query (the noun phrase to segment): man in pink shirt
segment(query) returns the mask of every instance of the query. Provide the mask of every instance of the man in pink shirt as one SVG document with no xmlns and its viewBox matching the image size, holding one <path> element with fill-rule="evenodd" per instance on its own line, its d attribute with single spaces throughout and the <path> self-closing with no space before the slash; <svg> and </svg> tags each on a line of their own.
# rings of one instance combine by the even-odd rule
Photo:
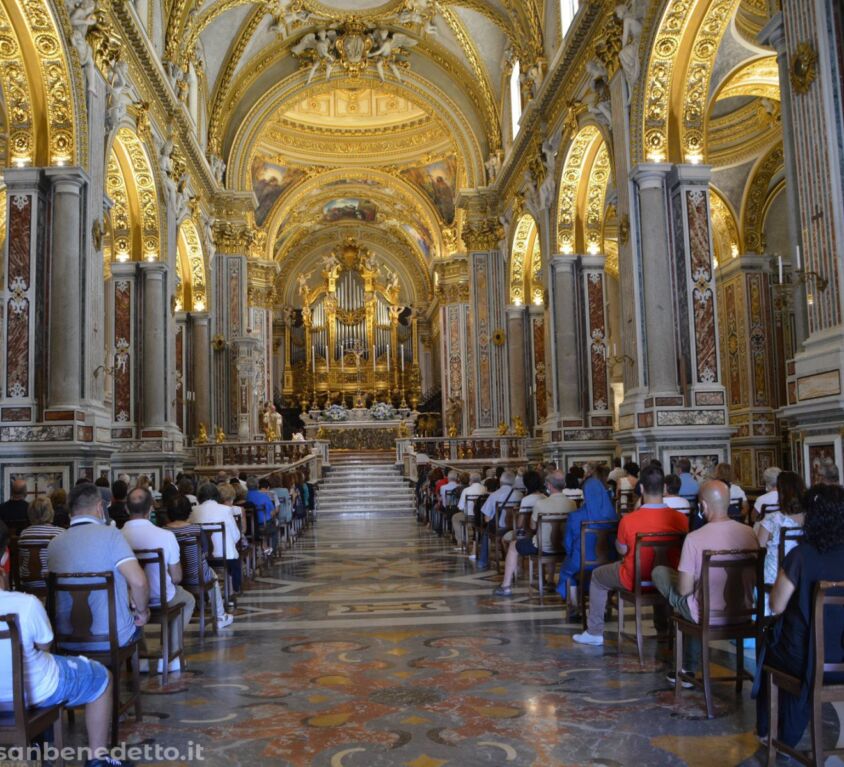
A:
<svg viewBox="0 0 844 767">
<path fill-rule="evenodd" d="M 666 597 L 676 614 L 689 621 L 700 622 L 700 608 L 702 589 L 701 573 L 705 551 L 749 549 L 758 549 L 758 542 L 752 528 L 729 518 L 730 490 L 722 481 L 710 480 L 701 486 L 699 496 L 701 510 L 706 522 L 702 527 L 686 536 L 677 570 L 664 566 L 656 566 L 651 573 L 654 586 Z M 731 613 L 736 616 L 735 620 L 742 621 L 747 618 L 739 613 L 753 604 L 754 579 L 749 572 L 742 588 L 725 593 L 727 571 L 715 568 L 710 575 L 710 625 L 731 623 Z M 684 671 L 692 671 L 700 650 L 698 640 L 690 639 L 685 642 Z M 673 672 L 668 675 L 669 681 L 674 682 Z M 691 683 L 684 682 L 683 687 L 692 687 Z"/>
</svg>

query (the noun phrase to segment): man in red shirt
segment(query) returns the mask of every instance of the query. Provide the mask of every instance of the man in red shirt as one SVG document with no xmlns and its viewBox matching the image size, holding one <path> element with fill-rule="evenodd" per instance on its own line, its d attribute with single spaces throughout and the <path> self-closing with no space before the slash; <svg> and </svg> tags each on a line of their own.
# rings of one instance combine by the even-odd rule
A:
<svg viewBox="0 0 844 767">
<path fill-rule="evenodd" d="M 688 522 L 687 517 L 663 504 L 664 473 L 657 465 L 648 465 L 640 474 L 643 497 L 642 505 L 635 511 L 625 515 L 619 525 L 616 547 L 622 557 L 621 561 L 601 566 L 593 571 L 591 579 L 587 631 L 573 636 L 574 642 L 590 645 L 602 645 L 606 603 L 610 592 L 622 588 L 629 590 L 634 589 L 634 551 L 637 533 L 661 533 L 688 532 Z M 641 569 L 643 579 L 650 580 L 654 554 L 652 550 L 642 550 Z M 679 546 L 669 557 L 673 567 L 679 562 L 680 552 Z M 657 616 L 655 608 L 655 623 L 662 617 L 662 623 L 667 627 L 666 615 Z"/>
</svg>

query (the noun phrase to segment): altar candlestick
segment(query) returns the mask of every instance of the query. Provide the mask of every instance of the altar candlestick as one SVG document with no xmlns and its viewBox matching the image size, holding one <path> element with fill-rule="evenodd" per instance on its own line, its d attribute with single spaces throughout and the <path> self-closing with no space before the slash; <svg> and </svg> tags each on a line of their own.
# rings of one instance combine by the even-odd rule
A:
<svg viewBox="0 0 844 767">
<path fill-rule="evenodd" d="M 388 343 L 386 348 L 387 352 L 387 369 L 388 375 L 390 372 L 391 365 L 390 356 L 390 344 Z"/>
<path fill-rule="evenodd" d="M 778 263 L 778 270 L 779 284 L 783 284 L 783 270 L 782 257 L 778 255 L 777 259 Z"/>
<path fill-rule="evenodd" d="M 315 347 L 316 346 L 312 345 L 312 371 L 315 375 L 316 366 L 315 351 Z"/>
<path fill-rule="evenodd" d="M 401 344 L 400 346 L 401 368 L 401 372 L 404 373 L 405 369 L 404 348 L 404 344 Z"/>
<path fill-rule="evenodd" d="M 373 345 L 372 356 L 373 364 L 373 368 L 375 365 L 377 360 L 377 356 L 376 345 Z"/>
<path fill-rule="evenodd" d="M 800 247 L 796 245 L 796 260 L 795 258 L 796 269 L 799 270 L 801 269 L 801 260 Z"/>
</svg>

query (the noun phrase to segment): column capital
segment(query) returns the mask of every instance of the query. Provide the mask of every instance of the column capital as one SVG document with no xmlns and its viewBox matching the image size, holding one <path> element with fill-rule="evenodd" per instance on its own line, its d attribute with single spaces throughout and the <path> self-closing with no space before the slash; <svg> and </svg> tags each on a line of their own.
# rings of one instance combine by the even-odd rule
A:
<svg viewBox="0 0 844 767">
<path fill-rule="evenodd" d="M 757 36 L 757 41 L 761 44 L 774 48 L 778 54 L 782 54 L 786 52 L 786 40 L 783 16 L 782 12 L 780 11 L 773 15 L 769 22 L 764 26 Z"/>
<path fill-rule="evenodd" d="M 639 163 L 632 171 L 630 176 L 640 190 L 644 190 L 657 188 L 661 188 L 666 178 L 673 167 L 671 163 Z"/>
<path fill-rule="evenodd" d="M 586 269 L 603 271 L 605 267 L 605 263 L 606 259 L 604 255 L 585 255 L 581 257 L 581 266 Z"/>
<path fill-rule="evenodd" d="M 51 181 L 52 187 L 59 191 L 80 191 L 83 185 L 89 182 L 89 178 L 86 172 L 80 167 L 60 166 L 58 167 L 50 167 L 44 169 L 44 176 Z"/>
<path fill-rule="evenodd" d="M 672 187 L 684 184 L 687 185 L 699 185 L 708 187 L 712 174 L 712 167 L 709 165 L 685 163 L 674 165 L 671 172 L 670 177 Z"/>
<path fill-rule="evenodd" d="M 575 254 L 554 254 L 550 260 L 551 267 L 555 270 L 569 270 L 573 269 L 577 262 L 579 256 Z"/>
<path fill-rule="evenodd" d="M 532 303 L 527 307 L 528 315 L 532 317 L 537 316 L 543 316 L 546 311 L 546 307 L 544 303 L 540 304 Z"/>
<path fill-rule="evenodd" d="M 207 325 L 210 321 L 210 315 L 206 312 L 195 312 L 193 311 L 189 313 L 190 320 L 193 325 Z"/>
<path fill-rule="evenodd" d="M 143 273 L 146 278 L 163 278 L 164 273 L 167 271 L 167 264 L 160 261 L 145 261 L 137 263 L 139 270 Z"/>
<path fill-rule="evenodd" d="M 119 262 L 121 261 L 115 261 L 110 264 L 112 278 L 123 279 L 136 276 L 137 272 L 137 262 L 129 261 Z"/>
<path fill-rule="evenodd" d="M 510 319 L 523 319 L 526 311 L 525 305 L 521 304 L 509 304 L 505 306 L 505 312 L 509 320 Z"/>
<path fill-rule="evenodd" d="M 11 166 L 3 170 L 3 180 L 9 192 L 14 193 L 16 187 L 36 187 L 40 185 L 43 180 L 42 169 L 29 166 Z"/>
</svg>

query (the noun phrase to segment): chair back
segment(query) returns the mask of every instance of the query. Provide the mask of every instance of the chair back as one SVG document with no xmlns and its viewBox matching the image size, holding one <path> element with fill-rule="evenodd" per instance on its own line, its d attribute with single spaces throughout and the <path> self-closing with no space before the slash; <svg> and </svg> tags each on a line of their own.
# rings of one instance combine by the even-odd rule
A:
<svg viewBox="0 0 844 767">
<path fill-rule="evenodd" d="M 844 662 L 826 662 L 825 631 L 824 621 L 827 608 L 833 608 L 839 611 L 844 607 L 844 581 L 819 581 L 815 586 L 813 606 L 813 624 L 815 657 L 814 662 L 814 669 L 809 669 L 812 677 L 816 700 L 822 686 L 824 674 L 829 673 L 844 674 Z M 841 640 L 839 639 L 838 647 L 839 657 L 841 650 Z"/>
<path fill-rule="evenodd" d="M 254 540 L 257 533 L 257 508 L 254 503 L 247 501 L 242 504 L 242 509 L 244 517 L 245 533 L 250 540 Z"/>
<path fill-rule="evenodd" d="M 208 532 L 211 542 L 211 557 L 215 559 L 228 559 L 227 554 L 226 537 L 225 522 L 209 523 L 200 523 L 203 530 Z"/>
<path fill-rule="evenodd" d="M 505 531 L 514 529 L 515 521 L 518 517 L 518 513 L 520 502 L 510 502 L 504 503 L 496 501 L 495 506 L 494 529 Z M 503 513 L 505 521 L 504 525 L 500 525 L 501 514 Z"/>
<path fill-rule="evenodd" d="M 13 704 L 14 723 L 24 723 L 26 710 L 24 684 L 23 651 L 19 620 L 19 616 L 15 613 L 4 614 L 0 616 L 0 623 L 6 623 L 6 630 L 0 630 L 0 642 L 8 639 L 11 657 Z"/>
<path fill-rule="evenodd" d="M 167 606 L 167 572 L 163 549 L 157 548 L 155 549 L 133 549 L 134 553 L 138 561 L 144 569 L 151 588 L 153 583 L 157 582 L 160 601 L 157 605 L 150 600 L 150 607 L 161 607 L 163 608 Z"/>
<path fill-rule="evenodd" d="M 465 507 L 464 512 L 467 518 L 473 515 L 478 499 L 482 496 L 480 494 L 474 495 L 470 495 L 466 494 L 464 501 L 464 505 Z"/>
<path fill-rule="evenodd" d="M 617 534 L 618 526 L 617 522 L 604 521 L 606 522 L 592 522 L 582 525 L 580 543 L 580 580 L 582 584 L 585 573 L 591 571 L 597 567 L 612 562 L 615 555 L 615 541 Z M 590 538 L 594 540 L 594 558 L 590 558 L 589 554 L 590 548 L 589 544 Z"/>
<path fill-rule="evenodd" d="M 796 528 L 781 528 L 780 533 L 777 550 L 777 569 L 781 567 L 786 554 L 794 547 L 787 544 L 792 544 L 796 545 L 805 533 L 802 527 Z"/>
<path fill-rule="evenodd" d="M 546 553 L 564 552 L 565 527 L 569 514 L 547 513 L 537 515 L 537 547 L 540 556 Z M 521 517 L 529 518 L 527 514 L 522 514 Z"/>
<path fill-rule="evenodd" d="M 452 509 L 456 509 L 459 501 L 459 497 L 462 492 L 461 488 L 451 490 L 447 491 L 445 495 L 445 504 L 446 508 Z"/>
<path fill-rule="evenodd" d="M 119 646 L 117 627 L 114 575 L 110 570 L 105 572 L 58 573 L 50 572 L 47 577 L 47 612 L 54 630 L 55 646 L 78 644 L 107 644 L 110 651 L 117 652 Z M 95 616 L 91 604 L 91 597 L 99 595 L 105 596 L 107 612 L 107 633 L 94 633 Z M 64 595 L 70 602 L 70 609 L 66 621 L 59 618 L 57 611 L 57 604 Z"/>
<path fill-rule="evenodd" d="M 635 489 L 622 489 L 618 491 L 616 502 L 616 510 L 619 517 L 634 510 L 636 499 Z"/>
<path fill-rule="evenodd" d="M 175 532 L 180 549 L 180 561 L 183 567 L 183 584 L 205 588 L 208 584 L 205 579 L 205 569 L 203 565 L 205 554 L 203 547 L 203 532 Z M 195 566 L 188 570 L 184 565 L 195 562 Z"/>
<path fill-rule="evenodd" d="M 652 588 L 653 584 L 650 578 L 653 568 L 659 566 L 676 566 L 676 562 L 672 562 L 670 556 L 672 551 L 677 551 L 681 549 L 686 534 L 679 532 L 646 532 L 637 534 L 634 549 L 634 590 L 637 595 L 641 594 L 642 590 Z M 642 578 L 645 573 L 648 578 Z"/>
<path fill-rule="evenodd" d="M 761 627 L 764 615 L 764 601 L 763 597 L 765 549 L 734 549 L 730 550 L 707 550 L 703 552 L 700 588 L 700 622 L 701 626 L 753 624 Z M 717 590 L 722 594 L 726 610 L 712 610 L 712 596 Z M 754 601 L 754 593 L 758 596 Z"/>
<path fill-rule="evenodd" d="M 18 571 L 17 578 L 17 589 L 42 596 L 46 596 L 46 585 L 45 578 L 47 550 L 51 539 L 19 538 L 16 543 Z"/>
<path fill-rule="evenodd" d="M 742 501 L 731 501 L 728 508 L 728 516 L 735 521 L 741 522 L 745 521 L 742 514 Z"/>
<path fill-rule="evenodd" d="M 780 511 L 780 507 L 778 503 L 776 504 L 762 504 L 756 521 L 760 521 L 765 518 L 766 514 L 775 512 Z"/>
</svg>

